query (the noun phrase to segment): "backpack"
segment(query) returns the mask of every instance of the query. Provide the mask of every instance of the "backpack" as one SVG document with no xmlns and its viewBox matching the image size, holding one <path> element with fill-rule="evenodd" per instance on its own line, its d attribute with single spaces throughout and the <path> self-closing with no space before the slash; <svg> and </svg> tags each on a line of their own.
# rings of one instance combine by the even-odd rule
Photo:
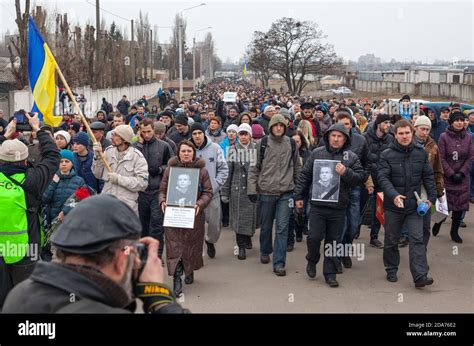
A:
<svg viewBox="0 0 474 346">
<path fill-rule="evenodd" d="M 268 136 L 264 136 L 261 140 L 260 149 L 260 158 L 259 163 L 260 167 L 261 167 L 268 142 Z M 296 164 L 297 155 L 296 154 L 296 142 L 291 138 L 290 137 L 290 141 L 292 153 L 291 156 L 293 160 L 294 164 Z M 291 159 L 289 162 L 289 166 L 291 161 Z"/>
</svg>

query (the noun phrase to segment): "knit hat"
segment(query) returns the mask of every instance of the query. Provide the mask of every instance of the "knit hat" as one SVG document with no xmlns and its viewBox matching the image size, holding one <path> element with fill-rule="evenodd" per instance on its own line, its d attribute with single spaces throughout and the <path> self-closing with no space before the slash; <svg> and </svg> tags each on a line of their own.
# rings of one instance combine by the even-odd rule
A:
<svg viewBox="0 0 474 346">
<path fill-rule="evenodd" d="M 288 109 L 284 108 L 281 108 L 279 112 L 279 114 L 283 116 L 283 117 L 288 119 L 291 120 L 291 119 Z"/>
<path fill-rule="evenodd" d="M 455 111 L 451 113 L 448 120 L 448 122 L 451 126 L 457 119 L 462 119 L 464 121 L 466 117 L 463 112 L 457 111 Z"/>
<path fill-rule="evenodd" d="M 118 125 L 113 131 L 113 133 L 121 137 L 125 142 L 132 143 L 134 135 L 134 132 L 130 125 Z"/>
<path fill-rule="evenodd" d="M 386 121 L 390 121 L 391 119 L 389 115 L 384 113 L 378 115 L 375 121 L 375 126 L 377 126 L 381 123 L 385 122 Z"/>
<path fill-rule="evenodd" d="M 423 125 L 428 126 L 431 130 L 431 120 L 426 116 L 419 116 L 416 120 L 414 125 L 415 127 Z"/>
<path fill-rule="evenodd" d="M 319 107 L 316 107 L 316 111 L 320 111 L 324 113 L 322 114 L 326 115 L 327 112 L 325 108 L 321 106 L 317 106 Z"/>
<path fill-rule="evenodd" d="M 175 122 L 176 124 L 180 124 L 186 126 L 188 125 L 188 117 L 186 115 L 182 114 L 181 114 L 176 117 Z"/>
<path fill-rule="evenodd" d="M 238 129 L 237 133 L 246 132 L 251 136 L 252 136 L 252 129 L 250 125 L 246 123 L 242 123 L 238 128 Z"/>
<path fill-rule="evenodd" d="M 80 132 L 76 134 L 73 139 L 73 143 L 76 143 L 81 144 L 86 147 L 88 147 L 90 139 L 88 134 L 84 132 Z"/>
<path fill-rule="evenodd" d="M 72 163 L 74 163 L 74 154 L 70 150 L 66 150 L 64 149 L 60 151 L 61 160 L 62 159 L 66 159 L 70 161 Z"/>
<path fill-rule="evenodd" d="M 171 118 L 172 120 L 174 117 L 174 113 L 170 110 L 166 110 L 162 112 L 161 115 L 162 116 L 166 116 Z"/>
<path fill-rule="evenodd" d="M 69 133 L 63 130 L 57 131 L 54 135 L 55 140 L 58 135 L 63 137 L 66 141 L 68 143 L 70 143 L 71 139 L 71 137 Z"/>
<path fill-rule="evenodd" d="M 26 160 L 28 157 L 28 147 L 23 143 L 17 139 L 11 140 L 5 140 L 0 147 L 0 160 L 7 162 L 18 162 Z"/>
<path fill-rule="evenodd" d="M 264 130 L 262 126 L 260 124 L 256 123 L 254 125 L 253 123 L 251 127 L 252 129 L 252 137 L 255 139 L 259 139 L 265 136 Z"/>
<path fill-rule="evenodd" d="M 203 125 L 201 123 L 197 122 L 196 122 L 192 124 L 191 129 L 191 134 L 195 131 L 200 131 L 204 133 L 205 133 L 205 129 Z"/>
<path fill-rule="evenodd" d="M 233 131 L 237 133 L 238 133 L 239 127 L 237 125 L 233 124 L 232 124 L 228 126 L 226 130 L 226 132 Z"/>
</svg>

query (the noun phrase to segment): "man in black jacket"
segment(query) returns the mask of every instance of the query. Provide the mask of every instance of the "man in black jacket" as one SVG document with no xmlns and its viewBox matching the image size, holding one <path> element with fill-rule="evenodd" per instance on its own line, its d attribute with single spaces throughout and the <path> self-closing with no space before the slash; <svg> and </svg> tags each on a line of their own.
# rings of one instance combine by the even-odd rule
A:
<svg viewBox="0 0 474 346">
<path fill-rule="evenodd" d="M 8 260 L 8 253 L 2 253 L 0 257 L 0 307 L 2 306 L 6 296 L 11 289 L 30 275 L 38 258 L 33 252 L 39 253 L 41 245 L 41 229 L 39 211 L 42 195 L 50 183 L 59 166 L 60 160 L 59 151 L 51 134 L 39 127 L 39 121 L 36 115 L 32 117 L 26 113 L 30 126 L 37 136 L 41 150 L 41 158 L 35 169 L 27 165 L 28 149 L 25 145 L 17 140 L 5 140 L 0 147 L 0 175 L 5 178 L 6 184 L 0 184 L 0 188 L 13 190 L 9 187 L 19 187 L 23 190 L 26 202 L 25 210 L 27 223 L 26 229 L 28 237 L 26 241 L 20 240 L 21 244 L 27 246 L 30 252 L 16 262 Z M 3 248 L 11 242 L 19 243 L 11 237 L 15 234 L 8 235 L 6 231 L 11 228 L 13 224 L 4 224 L 0 223 L 0 244 Z M 0 209 L 3 214 L 10 212 L 8 205 L 8 191 L 0 191 L 2 198 Z M 10 223 L 14 220 L 9 220 L 2 215 L 2 220 Z M 19 224 L 22 220 L 15 220 Z M 12 182 L 9 186 L 8 181 Z"/>
<path fill-rule="evenodd" d="M 373 126 L 370 126 L 368 130 L 364 135 L 368 145 L 368 157 L 370 168 L 371 179 L 373 183 L 373 195 L 371 199 L 372 221 L 370 238 L 370 245 L 379 249 L 383 248 L 382 242 L 378 240 L 378 236 L 380 229 L 380 223 L 376 217 L 376 194 L 381 191 L 376 178 L 378 160 L 381 154 L 389 145 L 393 141 L 393 137 L 389 132 L 391 124 L 389 114 L 379 114 L 376 119 Z"/>
<path fill-rule="evenodd" d="M 168 161 L 173 155 L 171 149 L 167 143 L 155 137 L 154 128 L 154 124 L 152 119 L 145 119 L 140 125 L 138 140 L 135 147 L 142 152 L 148 164 L 149 178 L 148 188 L 144 192 L 139 192 L 138 203 L 138 210 L 140 219 L 142 226 L 142 236 L 150 236 L 160 241 L 158 256 L 161 258 L 163 250 L 164 236 L 163 220 L 164 216 L 162 211 L 158 204 L 158 200 L 157 196 L 164 170 L 166 169 Z"/>
<path fill-rule="evenodd" d="M 307 240 L 308 253 L 306 257 L 308 262 L 306 270 L 309 277 L 313 279 L 316 275 L 316 266 L 320 258 L 320 245 L 323 238 L 325 242 L 325 252 L 323 268 L 323 273 L 327 284 L 331 287 L 339 287 L 336 278 L 336 269 L 338 260 L 335 249 L 330 250 L 339 240 L 343 231 L 346 209 L 349 203 L 350 193 L 350 188 L 363 183 L 369 175 L 363 168 L 356 154 L 347 149 L 350 145 L 351 140 L 347 131 L 342 124 L 335 124 L 330 127 L 324 136 L 326 145 L 313 150 L 299 175 L 294 193 L 296 208 L 303 209 L 303 202 L 308 192 L 313 190 L 312 186 L 317 183 L 319 177 L 314 168 L 316 160 L 335 160 L 340 161 L 335 167 L 335 171 L 340 177 L 338 202 L 322 201 L 315 201 L 315 196 L 311 196 L 310 228 Z M 327 252 L 331 252 L 332 256 L 327 256 Z"/>
<path fill-rule="evenodd" d="M 190 312 L 176 303 L 172 291 L 162 283 L 164 274 L 161 262 L 157 255 L 158 241 L 150 237 L 139 239 L 141 229 L 140 222 L 132 209 L 112 195 L 99 195 L 88 198 L 77 205 L 67 216 L 64 221 L 51 238 L 52 245 L 56 248 L 57 262 L 39 262 L 31 276 L 13 289 L 7 298 L 2 312 L 7 313 L 129 313 L 135 310 L 135 296 L 143 302 L 144 313 L 179 313 Z M 145 247 L 148 254 L 145 260 L 138 250 Z M 138 273 L 133 273 L 134 269 L 138 269 Z"/>
<path fill-rule="evenodd" d="M 422 185 L 427 191 L 428 211 L 437 198 L 433 172 L 426 153 L 423 147 L 413 141 L 413 127 L 407 120 L 399 120 L 395 125 L 395 139 L 382 154 L 379 161 L 377 176 L 380 187 L 384 194 L 384 208 L 385 232 L 383 258 L 388 282 L 397 282 L 397 274 L 400 258 L 398 245 L 403 225 L 407 226 L 409 234 L 409 253 L 410 269 L 416 287 L 422 287 L 433 284 L 433 279 L 428 277 L 428 267 L 426 253 L 426 248 L 423 241 L 423 218 L 417 214 L 417 201 L 414 192 L 421 196 Z"/>
<path fill-rule="evenodd" d="M 340 239 L 342 244 L 352 244 L 360 223 L 360 202 L 362 189 L 364 181 L 362 183 L 352 187 L 350 191 L 350 200 L 346 214 L 346 226 L 343 231 Z M 353 123 L 352 116 L 347 112 L 343 111 L 339 111 L 336 120 L 345 127 L 349 134 L 350 139 L 350 145 L 346 149 L 355 153 L 359 159 L 363 168 L 367 173 L 371 171 L 368 162 L 368 144 L 363 136 L 352 131 Z M 352 262 L 351 257 L 346 256 L 341 258 L 343 264 L 345 268 L 352 268 Z"/>
</svg>

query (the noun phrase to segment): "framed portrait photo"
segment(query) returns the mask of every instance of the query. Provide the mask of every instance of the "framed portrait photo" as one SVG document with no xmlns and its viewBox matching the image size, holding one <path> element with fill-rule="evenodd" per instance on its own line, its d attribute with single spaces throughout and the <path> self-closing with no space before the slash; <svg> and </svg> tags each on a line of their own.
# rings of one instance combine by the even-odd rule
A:
<svg viewBox="0 0 474 346">
<path fill-rule="evenodd" d="M 315 159 L 313 166 L 313 175 L 312 194 L 311 201 L 317 201 L 335 203 L 339 202 L 340 175 L 336 171 L 336 165 L 341 162 L 337 160 L 321 160 Z"/>
<path fill-rule="evenodd" d="M 183 207 L 194 207 L 196 203 L 197 199 L 199 176 L 199 169 L 195 168 L 175 167 L 171 167 L 170 172 L 167 191 L 166 203 L 168 206 Z"/>
</svg>

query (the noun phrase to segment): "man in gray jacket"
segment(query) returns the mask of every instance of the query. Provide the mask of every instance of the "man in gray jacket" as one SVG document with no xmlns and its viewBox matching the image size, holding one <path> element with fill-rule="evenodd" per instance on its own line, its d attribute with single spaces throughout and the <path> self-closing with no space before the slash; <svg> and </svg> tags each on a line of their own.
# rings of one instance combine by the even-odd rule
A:
<svg viewBox="0 0 474 346">
<path fill-rule="evenodd" d="M 221 215 L 220 196 L 219 191 L 226 181 L 228 176 L 228 166 L 221 147 L 217 144 L 212 142 L 209 138 L 205 136 L 205 127 L 200 123 L 194 123 L 191 127 L 192 141 L 196 147 L 197 151 L 197 157 L 202 157 L 205 161 L 205 167 L 209 174 L 213 190 L 213 197 L 205 212 L 206 223 L 208 224 L 206 237 L 207 253 L 210 258 L 214 258 L 216 253 L 215 244 L 219 239 L 221 228 Z"/>
<path fill-rule="evenodd" d="M 300 161 L 292 139 L 285 135 L 286 129 L 286 123 L 283 115 L 277 114 L 272 117 L 269 123 L 270 135 L 259 140 L 256 145 L 257 155 L 257 164 L 249 167 L 247 193 L 251 202 L 255 203 L 260 193 L 261 218 L 260 243 L 261 263 L 269 263 L 270 259 L 269 255 L 273 252 L 272 236 L 273 221 L 276 217 L 276 226 L 274 247 L 275 251 L 273 262 L 274 273 L 278 276 L 285 276 L 286 255 L 289 219 L 293 205 L 292 195 L 296 180 L 301 167 Z"/>
</svg>

